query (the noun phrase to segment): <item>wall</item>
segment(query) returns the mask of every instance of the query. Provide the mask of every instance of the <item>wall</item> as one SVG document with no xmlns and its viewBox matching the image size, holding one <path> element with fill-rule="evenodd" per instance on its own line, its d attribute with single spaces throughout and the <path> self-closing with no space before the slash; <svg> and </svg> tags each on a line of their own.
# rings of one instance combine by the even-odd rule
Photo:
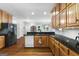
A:
<svg viewBox="0 0 79 59">
<path fill-rule="evenodd" d="M 70 38 L 75 39 L 75 38 L 78 34 L 79 33 L 79 29 L 67 29 L 62 31 L 58 30 L 55 30 L 56 34 L 64 35 L 65 36 Z"/>
<path fill-rule="evenodd" d="M 20 39 L 18 38 L 23 37 L 24 33 L 24 28 L 23 30 L 24 26 L 23 20 L 25 19 L 19 19 L 15 17 L 13 17 L 13 21 L 11 21 L 15 24 L 17 24 L 17 39 Z"/>
</svg>

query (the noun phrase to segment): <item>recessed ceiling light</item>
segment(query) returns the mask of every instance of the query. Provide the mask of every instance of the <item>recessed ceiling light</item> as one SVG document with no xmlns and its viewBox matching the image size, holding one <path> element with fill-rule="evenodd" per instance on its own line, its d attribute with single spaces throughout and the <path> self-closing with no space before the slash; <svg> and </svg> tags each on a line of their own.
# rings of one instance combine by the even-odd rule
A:
<svg viewBox="0 0 79 59">
<path fill-rule="evenodd" d="M 32 11 L 32 15 L 35 15 L 34 11 L 33 13 Z"/>
<path fill-rule="evenodd" d="M 45 11 L 42 13 L 45 15 L 47 15 L 47 12 Z"/>
</svg>

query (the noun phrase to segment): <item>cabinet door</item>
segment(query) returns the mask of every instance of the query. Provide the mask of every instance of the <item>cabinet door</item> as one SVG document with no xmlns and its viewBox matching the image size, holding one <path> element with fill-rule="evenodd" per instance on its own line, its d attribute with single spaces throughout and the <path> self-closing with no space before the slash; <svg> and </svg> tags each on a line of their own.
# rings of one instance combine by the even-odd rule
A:
<svg viewBox="0 0 79 59">
<path fill-rule="evenodd" d="M 64 9 L 66 8 L 66 3 L 61 3 L 60 6 L 60 12 Z"/>
<path fill-rule="evenodd" d="M 56 6 L 56 15 L 59 14 L 60 10 L 60 6 L 59 2 Z"/>
<path fill-rule="evenodd" d="M 2 11 L 2 23 L 8 23 L 8 19 L 7 14 L 5 11 Z"/>
<path fill-rule="evenodd" d="M 76 22 L 79 26 L 79 3 L 76 3 Z"/>
<path fill-rule="evenodd" d="M 79 56 L 79 54 L 78 54 L 75 52 L 71 50 L 69 50 L 69 56 Z"/>
<path fill-rule="evenodd" d="M 42 46 L 40 47 L 47 47 L 47 36 L 42 36 L 42 40 L 41 43 L 42 41 Z"/>
<path fill-rule="evenodd" d="M 0 36 L 0 49 L 4 47 L 5 47 L 5 36 Z"/>
<path fill-rule="evenodd" d="M 55 27 L 56 23 L 56 16 L 54 15 L 56 15 L 55 11 L 55 7 L 52 13 L 52 20 L 51 18 L 52 22 L 52 27 L 55 28 L 56 26 Z"/>
<path fill-rule="evenodd" d="M 34 47 L 39 47 L 39 36 L 34 36 Z"/>
<path fill-rule="evenodd" d="M 67 26 L 72 26 L 76 24 L 76 6 L 77 5 L 73 4 L 67 7 Z"/>
<path fill-rule="evenodd" d="M 1 30 L 1 26 L 2 18 L 2 11 L 0 9 L 0 28 Z"/>
<path fill-rule="evenodd" d="M 54 38 L 50 37 L 48 41 L 48 45 L 51 50 L 53 55 L 55 55 L 55 51 L 54 48 L 55 50 L 54 42 Z"/>
<path fill-rule="evenodd" d="M 62 28 L 66 27 L 66 21 L 67 21 L 66 17 L 67 13 L 66 15 L 66 9 L 64 9 L 60 14 L 60 28 Z"/>
<path fill-rule="evenodd" d="M 68 48 L 62 44 L 60 44 L 60 55 L 65 54 L 63 55 L 68 56 Z"/>
<path fill-rule="evenodd" d="M 60 56 L 68 56 L 68 54 L 66 54 L 61 48 L 60 50 Z"/>
<path fill-rule="evenodd" d="M 59 18 L 59 14 L 57 14 L 56 17 L 56 28 L 59 28 L 59 24 L 60 26 L 59 22 L 60 22 Z"/>
<path fill-rule="evenodd" d="M 12 23 L 12 16 L 10 15 L 8 15 L 8 23 Z"/>
<path fill-rule="evenodd" d="M 55 42 L 55 56 L 59 56 L 59 43 L 56 39 Z"/>
</svg>

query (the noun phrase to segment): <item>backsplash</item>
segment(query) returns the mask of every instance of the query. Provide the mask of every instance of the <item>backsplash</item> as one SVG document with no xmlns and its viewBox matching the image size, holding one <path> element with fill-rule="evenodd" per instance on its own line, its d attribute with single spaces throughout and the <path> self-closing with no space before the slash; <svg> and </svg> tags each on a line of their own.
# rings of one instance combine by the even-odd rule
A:
<svg viewBox="0 0 79 59">
<path fill-rule="evenodd" d="M 58 30 L 55 30 L 55 33 L 58 34 L 65 36 L 70 38 L 75 39 L 75 38 L 78 34 L 79 33 L 79 29 L 66 29 L 62 31 Z"/>
</svg>

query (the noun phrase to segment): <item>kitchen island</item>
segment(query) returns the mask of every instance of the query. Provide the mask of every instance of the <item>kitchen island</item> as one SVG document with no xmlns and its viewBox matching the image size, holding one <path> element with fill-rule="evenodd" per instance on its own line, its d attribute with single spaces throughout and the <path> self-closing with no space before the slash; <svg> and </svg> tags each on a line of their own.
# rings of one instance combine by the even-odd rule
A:
<svg viewBox="0 0 79 59">
<path fill-rule="evenodd" d="M 49 35 L 55 35 L 55 33 L 53 32 L 27 32 L 27 34 L 23 36 L 25 36 L 25 47 L 47 47 L 47 40 Z"/>
</svg>

